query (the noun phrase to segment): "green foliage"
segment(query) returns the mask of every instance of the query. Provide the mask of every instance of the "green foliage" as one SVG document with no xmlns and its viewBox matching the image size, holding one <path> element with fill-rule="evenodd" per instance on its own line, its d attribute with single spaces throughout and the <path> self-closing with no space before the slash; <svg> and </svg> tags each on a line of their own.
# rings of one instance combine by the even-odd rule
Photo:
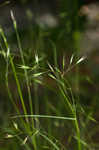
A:
<svg viewBox="0 0 99 150">
<path fill-rule="evenodd" d="M 76 15 L 78 8 L 78 2 L 76 1 L 74 6 L 68 1 L 63 0 L 61 4 L 62 9 L 59 14 L 60 18 L 60 25 L 57 27 L 52 29 L 48 28 L 45 29 L 38 26 L 39 25 L 34 25 L 34 29 L 30 28 L 27 31 L 19 32 L 16 20 L 12 11 L 11 12 L 11 17 L 15 33 L 8 38 L 1 27 L 0 28 L 1 43 L 0 44 L 0 64 L 1 68 L 0 85 L 0 96 L 1 100 L 0 104 L 6 112 L 4 112 L 1 108 L 0 113 L 0 117 L 2 118 L 2 122 L 0 126 L 0 150 L 12 150 L 22 149 L 31 150 L 31 149 L 38 150 L 42 150 L 46 149 L 53 150 L 96 150 L 99 146 L 97 142 L 93 138 L 99 130 L 98 123 L 95 117 L 97 115 L 98 107 L 97 100 L 98 102 L 98 93 L 92 94 L 90 92 L 91 87 L 95 86 L 95 84 L 90 75 L 91 74 L 86 75 L 83 71 L 83 66 L 87 66 L 87 56 L 80 56 L 78 48 L 79 46 L 79 36 L 80 38 L 78 16 L 72 15 L 73 11 Z M 16 39 L 13 42 L 13 36 Z M 72 11 L 69 9 L 73 7 Z M 88 85 L 88 88 L 85 86 Z"/>
</svg>

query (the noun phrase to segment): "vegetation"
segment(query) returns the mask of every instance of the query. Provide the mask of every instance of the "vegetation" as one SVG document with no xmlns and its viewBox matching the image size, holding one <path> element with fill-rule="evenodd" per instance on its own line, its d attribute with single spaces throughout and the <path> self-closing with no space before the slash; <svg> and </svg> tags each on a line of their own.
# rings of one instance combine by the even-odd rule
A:
<svg viewBox="0 0 99 150">
<path fill-rule="evenodd" d="M 80 44 L 81 30 L 83 30 L 83 26 L 79 26 L 80 23 L 84 21 L 79 18 L 79 8 L 76 2 L 71 6 L 70 2 L 63 0 L 60 10 L 59 16 L 60 20 L 59 25 L 53 28 L 43 28 L 38 25 L 34 25 L 33 29 L 27 27 L 27 31 L 19 31 L 16 19 L 14 16 L 13 11 L 11 11 L 11 18 L 15 33 L 8 38 L 2 27 L 0 27 L 0 66 L 1 70 L 0 81 L 0 115 L 1 121 L 0 130 L 0 150 L 15 150 L 19 149 L 26 150 L 72 150 L 95 150 L 99 148 L 98 139 L 97 141 L 99 128 L 98 125 L 98 80 L 97 76 L 98 72 L 95 67 L 96 56 L 94 56 L 92 61 L 92 56 L 89 57 L 84 55 L 81 55 L 80 50 Z M 91 63 L 94 65 L 94 69 L 90 69 Z M 93 72 L 96 71 L 96 74 Z"/>
</svg>

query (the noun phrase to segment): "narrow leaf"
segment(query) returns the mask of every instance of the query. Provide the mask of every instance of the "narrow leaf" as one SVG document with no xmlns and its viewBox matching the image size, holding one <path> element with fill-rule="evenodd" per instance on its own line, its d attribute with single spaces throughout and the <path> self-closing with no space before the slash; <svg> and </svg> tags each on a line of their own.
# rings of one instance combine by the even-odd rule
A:
<svg viewBox="0 0 99 150">
<path fill-rule="evenodd" d="M 74 56 L 74 54 L 72 54 L 70 61 L 70 66 L 72 64 Z"/>
</svg>

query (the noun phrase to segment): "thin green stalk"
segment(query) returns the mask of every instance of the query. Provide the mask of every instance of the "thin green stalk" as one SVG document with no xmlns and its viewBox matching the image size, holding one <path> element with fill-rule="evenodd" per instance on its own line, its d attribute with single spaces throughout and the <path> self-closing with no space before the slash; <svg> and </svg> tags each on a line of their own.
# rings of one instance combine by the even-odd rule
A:
<svg viewBox="0 0 99 150">
<path fill-rule="evenodd" d="M 61 93 L 65 100 L 67 104 L 69 109 L 73 116 L 75 118 L 74 123 L 76 129 L 78 140 L 77 139 L 78 145 L 78 150 L 81 150 L 81 146 L 80 137 L 80 131 L 77 119 L 76 112 L 73 107 L 71 103 L 69 101 L 67 97 L 64 92 L 64 91 L 61 86 L 59 86 Z"/>
<path fill-rule="evenodd" d="M 37 114 L 38 116 L 39 112 L 39 107 L 38 94 L 38 87 L 37 83 L 34 83 L 34 93 L 35 105 L 35 114 Z M 39 129 L 39 126 L 37 121 L 36 126 L 36 128 Z"/>
<path fill-rule="evenodd" d="M 77 142 L 78 146 L 78 150 L 79 150 L 83 149 L 81 147 L 80 136 L 80 132 L 79 127 L 76 115 L 76 112 L 73 107 L 68 98 L 68 97 L 64 91 L 66 91 L 65 87 L 64 86 L 64 84 L 62 84 L 63 86 L 61 86 L 58 82 L 58 86 L 61 93 L 65 100 L 67 105 L 68 105 L 68 107 L 74 118 L 76 118 L 74 121 L 74 124 L 76 129 L 78 140 Z M 56 46 L 52 43 L 53 44 L 54 56 L 54 63 L 55 67 L 57 67 L 58 69 L 57 58 L 57 53 Z M 57 72 L 56 72 L 56 76 L 58 80 L 58 81 L 63 80 L 59 77 L 59 73 Z"/>
<path fill-rule="evenodd" d="M 8 93 L 9 99 L 10 97 L 11 102 L 13 105 L 17 113 L 20 115 L 20 112 L 16 105 L 16 104 L 13 100 L 13 98 L 11 92 L 9 88 L 8 79 L 8 58 L 6 61 L 7 64 L 6 69 L 6 75 L 5 76 L 6 80 L 5 83 L 6 81 L 6 86 Z M 22 118 L 21 117 L 21 121 L 27 131 L 28 131 L 27 128 L 26 124 Z M 28 121 L 27 117 L 26 120 L 27 121 Z"/>
<path fill-rule="evenodd" d="M 12 11 L 11 10 L 11 15 L 13 22 L 13 24 L 16 34 L 18 44 L 20 53 L 21 55 L 22 64 L 25 66 L 25 62 L 23 53 L 21 44 L 20 39 L 17 28 L 17 24 Z M 30 112 L 32 116 L 33 114 L 33 107 L 31 93 L 29 83 L 28 74 L 26 69 L 24 69 L 24 72 L 26 80 L 27 87 L 29 100 Z M 33 142 L 34 148 L 36 150 L 36 142 L 35 138 L 33 138 Z M 32 118 L 32 129 L 34 129 L 34 121 Z"/>
<path fill-rule="evenodd" d="M 18 45 L 21 56 L 22 63 L 25 67 L 25 62 L 22 48 L 19 35 L 18 33 L 16 20 L 15 19 L 13 15 L 13 13 L 11 10 L 11 15 L 13 22 L 13 24 L 16 34 Z M 27 87 L 29 99 L 30 108 L 31 112 L 31 114 L 33 114 L 33 110 L 32 101 L 30 89 L 29 83 L 28 74 L 26 69 L 24 69 L 25 76 L 26 80 Z"/>
<path fill-rule="evenodd" d="M 74 23 L 75 29 L 73 35 L 74 33 L 73 41 L 74 39 L 74 46 L 77 50 L 78 47 L 78 43 L 79 45 L 78 41 L 78 37 L 79 39 L 78 34 L 79 25 L 78 12 L 78 7 L 79 1 L 77 0 L 74 2 L 74 12 L 75 10 Z M 78 143 L 78 150 L 82 150 L 82 148 L 80 140 L 80 131 L 77 119 L 76 120 L 75 121 L 75 125 L 77 133 L 78 141 L 77 139 Z M 76 78 L 75 79 L 77 91 L 79 88 L 79 74 L 78 73 L 79 69 L 77 65 L 76 70 Z M 76 118 L 78 118 L 76 116 L 76 112 L 74 114 Z M 79 98 L 79 95 L 76 96 Z"/>
<path fill-rule="evenodd" d="M 22 94 L 20 85 L 16 72 L 15 67 L 13 61 L 13 60 L 10 54 L 6 54 L 9 55 L 9 60 L 11 64 L 11 65 L 14 75 L 16 82 L 19 94 L 22 105 L 23 110 L 26 115 L 27 113 L 24 102 Z M 10 51 L 6 38 L 2 29 L 0 27 L 0 32 L 5 44 L 7 51 L 7 53 Z M 8 57 L 8 56 L 7 55 L 7 57 Z"/>
<path fill-rule="evenodd" d="M 81 150 L 82 149 L 81 146 L 80 133 L 79 124 L 78 126 L 77 116 L 75 121 L 74 121 L 77 133 L 78 141 L 77 139 L 78 143 L 78 150 Z"/>
<path fill-rule="evenodd" d="M 10 97 L 11 102 L 16 110 L 17 113 L 20 114 L 19 112 L 19 108 L 18 110 L 17 107 L 13 100 L 12 95 L 9 88 L 8 77 L 8 70 L 9 62 L 9 58 L 7 58 L 6 61 L 6 68 L 5 81 L 6 86 L 8 93 L 9 99 Z"/>
<path fill-rule="evenodd" d="M 10 61 L 14 75 L 16 82 L 18 90 L 18 91 L 22 105 L 24 113 L 27 114 L 27 112 L 24 101 L 21 89 L 19 81 L 17 77 L 17 76 L 14 64 L 13 63 L 12 57 L 10 56 L 9 55 Z"/>
<path fill-rule="evenodd" d="M 12 117 L 10 117 L 14 119 L 17 118 L 21 118 L 28 117 L 37 118 L 41 118 L 54 119 L 67 120 L 76 120 L 76 118 L 66 117 L 56 116 L 42 115 L 17 115 Z"/>
<path fill-rule="evenodd" d="M 54 148 L 54 149 L 59 150 L 61 149 L 50 139 L 45 135 L 39 132 L 40 137 L 41 136 L 49 142 Z"/>
<path fill-rule="evenodd" d="M 17 76 L 15 67 L 13 61 L 13 59 L 10 53 L 10 51 L 6 38 L 2 29 L 0 27 L 0 32 L 5 44 L 7 50 L 5 59 L 7 67 L 6 65 L 6 72 L 5 76 L 6 82 L 5 80 L 7 89 L 8 92 L 8 95 L 13 105 L 14 106 L 17 113 L 20 114 L 20 112 L 15 103 L 13 100 L 12 95 L 9 88 L 8 81 L 8 65 L 11 64 L 12 69 L 16 83 L 17 87 L 21 102 L 23 111 L 25 115 L 26 114 L 27 116 L 27 113 L 23 98 L 21 89 L 19 81 Z M 21 122 L 23 126 L 24 126 L 28 133 L 30 130 L 28 126 L 27 127 L 28 123 L 27 125 L 23 119 L 21 119 Z M 27 122 L 28 122 L 28 118 L 25 118 Z"/>
</svg>

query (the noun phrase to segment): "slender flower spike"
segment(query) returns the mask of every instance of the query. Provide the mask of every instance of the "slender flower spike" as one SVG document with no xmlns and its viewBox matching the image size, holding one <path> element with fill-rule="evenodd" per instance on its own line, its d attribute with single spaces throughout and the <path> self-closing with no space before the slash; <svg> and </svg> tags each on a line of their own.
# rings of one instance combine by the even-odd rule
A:
<svg viewBox="0 0 99 150">
<path fill-rule="evenodd" d="M 28 67 L 30 66 L 22 65 L 18 65 L 18 68 L 25 69 L 27 70 L 32 68 Z"/>
<path fill-rule="evenodd" d="M 35 54 L 35 60 L 38 65 L 39 60 L 38 56 L 39 55 Z"/>
<path fill-rule="evenodd" d="M 65 67 L 65 56 L 63 56 L 63 63 L 62 61 L 63 71 Z"/>
<path fill-rule="evenodd" d="M 7 138 L 13 138 L 13 135 L 9 134 L 8 134 L 4 137 Z"/>
<path fill-rule="evenodd" d="M 18 126 L 17 123 L 13 122 L 13 125 L 16 130 L 18 130 Z"/>
<path fill-rule="evenodd" d="M 28 139 L 28 136 L 27 136 L 22 143 L 22 145 L 25 145 Z"/>
<path fill-rule="evenodd" d="M 53 68 L 49 63 L 48 61 L 48 65 L 51 71 L 54 72 L 55 72 Z"/>
<path fill-rule="evenodd" d="M 84 57 L 82 57 L 75 63 L 78 64 L 82 62 L 82 61 L 86 59 L 85 55 Z"/>
<path fill-rule="evenodd" d="M 12 20 L 15 20 L 12 9 L 11 12 L 10 10 Z"/>
<path fill-rule="evenodd" d="M 10 12 L 12 20 L 13 20 L 13 22 L 15 29 L 17 28 L 16 25 L 17 27 L 16 22 L 12 9 Z"/>
<path fill-rule="evenodd" d="M 70 66 L 72 63 L 74 58 L 74 54 L 72 54 L 70 61 Z"/>
</svg>

